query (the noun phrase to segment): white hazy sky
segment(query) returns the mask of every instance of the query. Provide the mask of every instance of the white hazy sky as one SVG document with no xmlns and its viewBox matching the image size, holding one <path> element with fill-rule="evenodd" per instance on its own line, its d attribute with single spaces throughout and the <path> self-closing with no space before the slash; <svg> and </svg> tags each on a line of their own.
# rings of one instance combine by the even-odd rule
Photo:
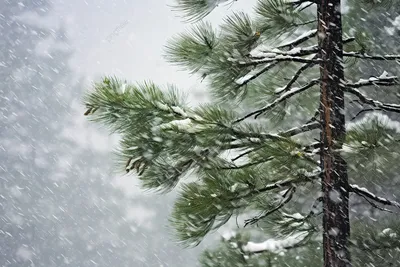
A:
<svg viewBox="0 0 400 267">
<path fill-rule="evenodd" d="M 190 94 L 192 99 L 205 100 L 199 95 L 198 78 L 181 71 L 165 62 L 162 56 L 163 52 L 163 47 L 168 39 L 191 25 L 183 24 L 177 13 L 172 11 L 168 5 L 172 5 L 174 1 L 146 0 L 56 0 L 52 15 L 65 23 L 72 45 L 76 52 L 72 62 L 75 69 L 90 79 L 103 74 L 112 74 L 135 81 L 151 80 L 159 84 L 173 83 Z M 248 7 L 253 7 L 256 0 L 243 0 L 235 3 L 229 10 L 223 5 L 214 12 L 208 19 L 215 23 L 219 23 L 224 15 L 233 10 L 244 10 Z"/>
</svg>

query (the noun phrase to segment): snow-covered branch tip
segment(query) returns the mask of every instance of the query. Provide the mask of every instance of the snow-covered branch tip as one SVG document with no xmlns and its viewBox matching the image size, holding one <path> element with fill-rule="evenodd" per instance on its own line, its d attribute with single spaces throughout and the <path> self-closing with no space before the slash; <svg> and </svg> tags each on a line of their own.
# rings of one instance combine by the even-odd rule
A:
<svg viewBox="0 0 400 267">
<path fill-rule="evenodd" d="M 278 105 L 280 103 L 299 93 L 300 93 L 310 88 L 319 83 L 319 79 L 314 79 L 309 82 L 301 87 L 292 88 L 292 89 L 283 94 L 278 98 L 274 100 L 274 101 L 267 105 L 263 108 L 256 110 L 248 114 L 241 118 L 237 119 L 234 123 L 238 123 L 244 120 L 253 116 L 254 116 L 256 120 L 259 116 Z"/>
<path fill-rule="evenodd" d="M 275 253 L 279 253 L 286 250 L 298 247 L 304 244 L 303 240 L 304 241 L 309 237 L 310 233 L 307 231 L 301 231 L 285 238 L 280 240 L 273 239 L 269 239 L 261 243 L 249 242 L 242 247 L 242 251 L 246 253 L 261 253 L 266 252 Z"/>
<path fill-rule="evenodd" d="M 350 189 L 350 192 L 352 192 L 358 195 L 369 199 L 382 204 L 384 205 L 393 206 L 399 208 L 400 208 L 400 203 L 399 203 L 396 201 L 385 199 L 387 198 L 380 197 L 374 194 L 367 189 L 354 184 L 350 184 L 352 185 L 349 185 Z"/>
</svg>

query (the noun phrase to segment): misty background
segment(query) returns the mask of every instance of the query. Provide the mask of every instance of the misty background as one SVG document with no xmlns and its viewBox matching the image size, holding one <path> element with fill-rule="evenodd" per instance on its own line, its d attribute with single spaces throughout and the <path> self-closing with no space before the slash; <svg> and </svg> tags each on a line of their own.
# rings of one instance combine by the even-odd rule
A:
<svg viewBox="0 0 400 267">
<path fill-rule="evenodd" d="M 110 137 L 102 130 L 89 123 L 83 115 L 82 95 L 85 90 L 90 90 L 92 81 L 104 75 L 113 75 L 133 81 L 151 80 L 158 84 L 174 83 L 186 93 L 193 106 L 208 99 L 199 79 L 166 64 L 162 56 L 164 46 L 167 40 L 190 25 L 184 24 L 170 8 L 172 1 L 106 0 L 2 0 L 0 4 L 0 171 L 0 267 L 47 266 L 131 266 L 197 266 L 197 254 L 202 248 L 184 250 L 173 241 L 172 233 L 168 227 L 168 217 L 174 197 L 174 192 L 164 196 L 142 192 L 134 176 L 125 176 L 115 172 L 111 156 L 117 137 Z M 209 19 L 217 24 L 227 12 L 225 7 L 216 10 Z M 228 12 L 253 6 L 253 0 L 235 4 Z M 218 232 L 206 244 L 221 237 Z"/>
</svg>

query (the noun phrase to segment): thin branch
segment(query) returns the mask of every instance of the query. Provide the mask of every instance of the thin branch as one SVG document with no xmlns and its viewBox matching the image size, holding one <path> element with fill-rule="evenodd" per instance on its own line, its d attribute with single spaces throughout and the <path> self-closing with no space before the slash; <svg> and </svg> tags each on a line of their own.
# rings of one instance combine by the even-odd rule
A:
<svg viewBox="0 0 400 267">
<path fill-rule="evenodd" d="M 278 135 L 280 138 L 278 139 L 282 140 L 282 138 L 290 137 L 299 134 L 316 129 L 320 129 L 320 123 L 318 122 L 312 122 L 303 125 L 299 127 L 292 128 L 288 130 L 281 132 L 276 135 L 272 134 L 267 134 L 261 133 L 263 136 L 268 137 L 272 139 L 277 139 Z M 247 155 L 260 149 L 264 147 L 261 144 L 260 146 L 253 149 L 250 149 L 246 151 L 231 159 L 232 162 L 236 161 L 242 157 Z M 310 146 L 307 146 L 303 149 L 305 150 Z"/>
<path fill-rule="evenodd" d="M 267 65 L 261 69 L 257 72 L 250 76 L 246 77 L 245 81 L 244 79 L 240 84 L 238 84 L 237 88 L 239 88 L 247 84 L 251 81 L 257 78 L 264 73 L 271 69 L 275 66 L 279 64 L 279 62 L 272 62 L 272 63 Z"/>
<path fill-rule="evenodd" d="M 349 184 L 350 191 L 360 196 L 362 196 L 369 199 L 382 204 L 385 205 L 394 206 L 398 208 L 400 208 L 400 203 L 397 202 L 392 200 L 389 200 L 385 198 L 376 196 L 376 195 L 371 192 L 367 189 L 354 184 L 350 185 Z"/>
<path fill-rule="evenodd" d="M 358 97 L 358 98 L 361 102 L 372 106 L 378 108 L 382 110 L 398 113 L 400 113 L 400 106 L 399 104 L 383 103 L 379 101 L 377 101 L 367 97 L 358 90 L 353 88 L 347 88 L 346 91 Z"/>
<path fill-rule="evenodd" d="M 250 191 L 242 195 L 237 196 L 231 199 L 232 200 L 241 199 L 249 197 L 255 195 L 253 194 L 257 194 L 270 191 L 277 189 L 281 189 L 303 182 L 311 181 L 315 179 L 319 179 L 320 175 L 320 173 L 315 173 L 317 174 L 309 175 L 302 175 L 301 177 L 291 178 L 275 182 L 275 183 L 265 185 L 264 187 L 257 189 L 253 189 Z"/>
<path fill-rule="evenodd" d="M 348 37 L 350 38 L 343 39 L 343 44 L 355 41 L 357 39 L 354 37 Z"/>
<path fill-rule="evenodd" d="M 378 111 L 382 109 L 378 108 L 365 108 L 361 110 L 356 114 L 356 115 L 351 118 L 351 121 L 355 120 L 357 117 L 366 112 L 377 111 L 378 109 Z"/>
<path fill-rule="evenodd" d="M 253 149 L 250 149 L 246 151 L 231 159 L 232 163 L 233 162 L 243 157 L 244 156 L 245 156 L 262 148 L 264 146 L 260 146 Z"/>
<path fill-rule="evenodd" d="M 316 0 L 298 0 L 294 1 L 288 2 L 285 4 L 292 5 L 295 7 L 298 7 L 305 3 L 309 4 L 307 3 L 315 4 L 316 2 Z"/>
<path fill-rule="evenodd" d="M 276 62 L 289 62 L 310 63 L 319 63 L 320 61 L 321 60 L 309 59 L 305 58 L 296 56 L 282 55 L 277 55 L 276 57 L 259 59 L 251 60 L 249 61 L 239 62 L 239 65 L 244 66 L 254 66 L 267 63 Z"/>
<path fill-rule="evenodd" d="M 229 170 L 237 169 L 241 169 L 249 167 L 260 164 L 267 162 L 274 159 L 274 157 L 272 156 L 270 157 L 268 157 L 268 158 L 253 162 L 250 162 L 239 166 L 233 165 L 235 166 L 224 167 L 220 167 L 220 169 Z"/>
<path fill-rule="evenodd" d="M 277 47 L 278 49 L 287 48 L 287 47 L 292 48 L 314 37 L 317 35 L 317 29 L 313 29 L 305 33 L 293 40 L 287 43 L 281 45 Z"/>
<path fill-rule="evenodd" d="M 315 212 L 320 202 L 321 203 L 323 201 L 323 197 L 321 196 L 317 198 L 314 202 L 311 208 L 309 214 L 304 218 L 307 219 L 313 216 L 316 212 Z"/>
<path fill-rule="evenodd" d="M 274 100 L 274 101 L 263 108 L 259 109 L 248 114 L 241 118 L 233 122 L 237 123 L 242 121 L 250 117 L 255 116 L 255 119 L 256 118 L 264 113 L 269 110 L 270 110 L 280 103 L 297 94 L 302 92 L 315 85 L 319 83 L 319 79 L 313 79 L 308 83 L 302 86 L 303 87 L 293 88 L 280 96 L 280 97 Z"/>
<path fill-rule="evenodd" d="M 296 188 L 294 187 L 290 187 L 284 194 L 284 198 L 277 206 L 272 209 L 268 211 L 266 211 L 259 215 L 253 218 L 246 220 L 245 221 L 244 227 L 248 226 L 248 225 L 257 223 L 260 220 L 266 217 L 280 209 L 291 200 L 296 190 Z"/>
<path fill-rule="evenodd" d="M 385 212 L 393 213 L 392 211 L 385 208 L 380 207 L 376 204 L 367 198 L 366 196 L 362 195 L 360 196 L 363 197 L 372 207 L 382 211 L 387 211 Z"/>
<path fill-rule="evenodd" d="M 386 60 L 384 61 L 391 60 L 400 60 L 400 55 L 388 55 L 390 54 L 384 55 L 370 55 L 358 52 L 343 52 L 343 56 L 347 57 L 351 57 L 364 59 L 379 60 Z"/>
<path fill-rule="evenodd" d="M 279 134 L 280 135 L 285 137 L 292 136 L 312 130 L 319 129 L 320 127 L 320 123 L 316 121 L 301 125 L 303 126 L 293 128 Z"/>
<path fill-rule="evenodd" d="M 368 79 L 360 79 L 358 82 L 354 83 L 346 83 L 345 86 L 351 88 L 358 88 L 366 86 L 370 86 L 374 85 L 381 86 L 389 86 L 398 85 L 400 84 L 399 79 L 397 76 L 391 76 L 387 77 L 372 77 L 367 80 Z"/>
<path fill-rule="evenodd" d="M 310 123 L 317 121 L 320 122 L 320 120 L 318 120 L 318 117 L 320 113 L 319 109 L 318 111 L 317 109 L 313 116 L 310 120 L 306 122 L 307 124 Z"/>
<path fill-rule="evenodd" d="M 287 51 L 283 51 L 279 49 L 275 48 L 271 50 L 266 50 L 261 52 L 260 56 L 253 56 L 250 58 L 255 59 L 263 59 L 274 58 L 278 56 L 278 55 L 287 56 L 298 57 L 305 56 L 317 53 L 319 49 L 317 45 L 312 45 L 314 46 L 295 48 Z M 312 59 L 316 59 L 317 57 L 316 56 Z M 261 53 L 265 53 L 264 55 Z"/>
<path fill-rule="evenodd" d="M 315 19 L 313 20 L 311 20 L 300 23 L 295 23 L 294 26 L 296 27 L 303 26 L 317 22 L 317 20 Z M 307 6 L 299 10 L 301 11 L 305 9 L 310 6 L 311 5 Z"/>
<path fill-rule="evenodd" d="M 289 91 L 291 87 L 297 80 L 303 72 L 309 68 L 310 68 L 317 64 L 316 63 L 310 62 L 305 64 L 300 68 L 299 68 L 289 82 L 285 87 L 278 89 L 280 90 L 275 90 L 276 95 L 277 94 L 279 94 Z M 312 59 L 314 59 L 318 56 L 316 56 Z"/>
</svg>

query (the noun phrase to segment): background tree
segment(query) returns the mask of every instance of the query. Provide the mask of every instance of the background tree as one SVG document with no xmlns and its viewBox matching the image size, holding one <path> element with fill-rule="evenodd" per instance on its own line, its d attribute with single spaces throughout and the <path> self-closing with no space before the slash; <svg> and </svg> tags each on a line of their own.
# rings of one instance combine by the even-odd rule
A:
<svg viewBox="0 0 400 267">
<path fill-rule="evenodd" d="M 118 152 L 120 161 L 128 173 L 136 170 L 145 188 L 158 190 L 164 192 L 173 188 L 186 175 L 190 181 L 182 183 L 180 196 L 176 201 L 171 220 L 177 232 L 177 237 L 185 245 L 197 245 L 208 232 L 227 224 L 233 216 L 246 227 L 245 234 L 236 236 L 237 241 L 228 241 L 236 250 L 225 250 L 225 256 L 236 255 L 247 265 L 252 261 L 262 264 L 267 258 L 253 254 L 280 252 L 287 249 L 310 249 L 301 247 L 319 244 L 321 229 L 319 207 L 323 197 L 319 195 L 321 170 L 319 159 L 321 141 L 317 130 L 321 128 L 318 116 L 320 75 L 318 69 L 321 59 L 320 46 L 315 41 L 322 38 L 316 29 L 317 21 L 314 1 L 298 1 L 263 0 L 256 5 L 254 18 L 240 12 L 228 17 L 218 32 L 207 22 L 199 22 L 188 32 L 181 34 L 167 45 L 167 59 L 191 72 L 201 74 L 213 94 L 215 103 L 192 109 L 187 106 L 171 85 L 164 90 L 149 82 L 136 85 L 129 84 L 116 78 L 106 77 L 86 96 L 87 115 L 108 126 L 110 130 L 121 135 L 121 145 Z M 394 196 L 390 198 L 385 194 L 376 196 L 363 186 L 366 182 L 358 165 L 378 165 L 376 161 L 370 159 L 364 164 L 365 156 L 380 156 L 379 169 L 386 169 L 394 166 L 392 151 L 396 151 L 398 131 L 397 124 L 382 115 L 373 114 L 348 127 L 346 136 L 343 122 L 325 125 L 336 130 L 339 146 L 330 148 L 337 158 L 343 156 L 350 167 L 350 184 L 345 179 L 339 187 L 325 194 L 324 203 L 330 202 L 334 206 L 346 201 L 347 195 L 351 193 L 364 199 L 375 208 L 384 209 L 378 205 L 399 206 Z M 387 71 L 363 78 L 363 73 L 354 71 L 354 59 L 384 61 L 400 59 L 399 55 L 371 54 L 366 51 L 365 34 L 354 25 L 346 27 L 346 18 L 342 38 L 336 41 L 344 44 L 345 78 L 337 75 L 337 84 L 350 102 L 361 105 L 364 113 L 375 110 L 398 113 L 400 109 L 398 103 L 385 103 L 372 99 L 364 87 L 378 87 L 382 90 L 398 90 L 398 76 Z M 332 225 L 325 231 L 325 237 L 336 238 L 343 235 L 341 247 L 336 248 L 334 258 L 345 264 L 349 257 L 343 255 L 350 243 L 359 248 L 373 248 L 396 247 L 396 242 L 390 242 L 396 234 L 396 226 L 383 232 L 383 237 L 371 240 L 372 236 L 354 234 L 350 242 L 346 230 Z M 177 6 L 189 20 L 198 20 L 208 14 L 220 1 L 199 1 L 177 0 Z M 209 266 L 222 258 L 209 253 L 203 259 L 203 265 Z M 381 2 L 367 1 L 366 5 L 377 7 Z M 340 45 L 332 55 L 343 54 Z M 338 118 L 346 112 L 336 109 Z M 342 64 L 332 64 L 330 72 Z M 361 77 L 357 80 L 352 77 L 355 72 Z M 271 238 L 263 243 L 260 238 Z"/>
<path fill-rule="evenodd" d="M 60 9 L 60 1 L 35 0 L 0 1 L 0 26 L 1 32 L 0 51 L 0 74 L 1 80 L 0 95 L 0 266 L 15 267 L 34 266 L 38 267 L 91 266 L 103 267 L 110 266 L 158 266 L 162 264 L 184 267 L 195 259 L 194 253 L 189 253 L 184 257 L 182 251 L 171 245 L 166 232 L 162 226 L 167 223 L 168 205 L 173 199 L 173 195 L 164 198 L 141 194 L 135 190 L 121 190 L 126 180 L 114 180 L 114 175 L 107 168 L 108 161 L 107 135 L 86 125 L 84 117 L 77 116 L 82 108 L 79 104 L 82 95 L 83 79 L 70 65 L 74 52 L 74 40 L 68 34 L 69 27 L 61 23 L 67 12 Z M 98 167 L 97 162 L 105 163 Z"/>
</svg>

